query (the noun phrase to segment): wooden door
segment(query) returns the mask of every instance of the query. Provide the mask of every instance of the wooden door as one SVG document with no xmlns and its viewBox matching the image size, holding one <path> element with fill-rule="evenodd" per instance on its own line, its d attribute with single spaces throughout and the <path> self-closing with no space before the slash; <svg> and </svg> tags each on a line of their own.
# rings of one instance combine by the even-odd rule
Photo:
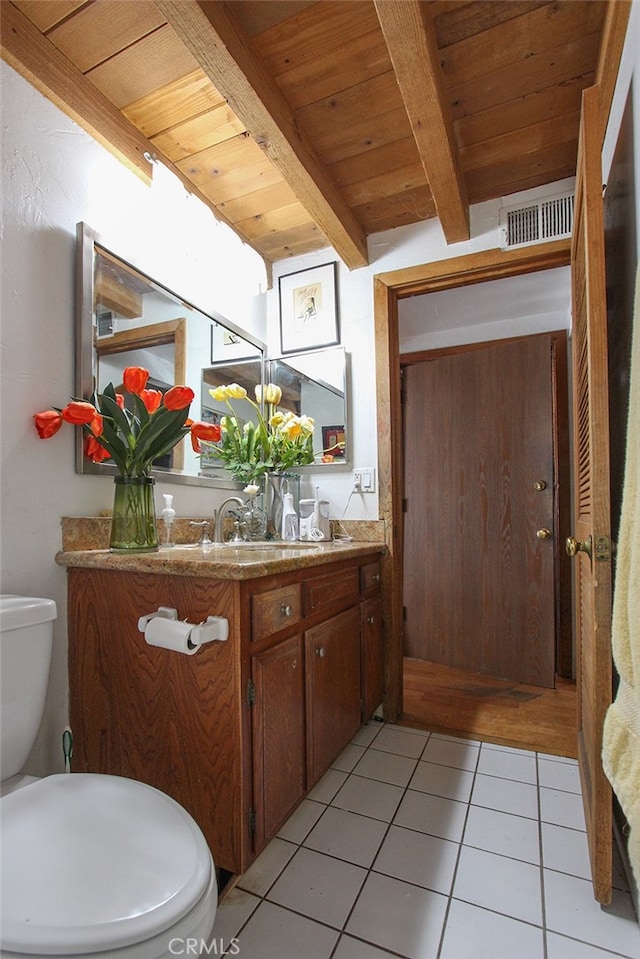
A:
<svg viewBox="0 0 640 959">
<path fill-rule="evenodd" d="M 405 493 L 404 562 L 405 655 L 516 681 L 550 687 L 554 686 L 556 619 L 554 582 L 555 560 L 552 334 L 483 345 L 404 367 L 404 407 Z"/>
<path fill-rule="evenodd" d="M 312 628 L 305 633 L 307 738 L 307 773 L 309 786 L 314 784 L 348 743 L 360 726 L 361 711 L 360 642 L 360 612 L 358 607 L 353 607 Z"/>
<path fill-rule="evenodd" d="M 254 807 L 255 817 L 255 851 L 258 852 L 273 835 L 302 797 L 305 789 L 304 675 L 302 635 L 296 635 L 252 657 L 252 674 L 255 691 L 255 700 L 252 710 Z"/>
<path fill-rule="evenodd" d="M 611 565 L 606 291 L 605 276 L 598 88 L 591 87 L 583 95 L 572 254 L 573 320 L 574 458 L 574 533 L 567 545 L 569 553 L 575 555 L 575 618 L 578 708 L 578 754 L 595 898 L 602 903 L 610 903 L 612 875 L 612 792 L 601 763 L 603 722 L 612 694 L 611 655 Z"/>
</svg>

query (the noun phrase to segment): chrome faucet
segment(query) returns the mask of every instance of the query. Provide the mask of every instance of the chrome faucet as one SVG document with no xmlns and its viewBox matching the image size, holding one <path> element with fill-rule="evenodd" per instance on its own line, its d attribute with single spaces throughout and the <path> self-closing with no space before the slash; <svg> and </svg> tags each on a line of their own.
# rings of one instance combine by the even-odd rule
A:
<svg viewBox="0 0 640 959">
<path fill-rule="evenodd" d="M 229 504 L 234 503 L 240 506 L 244 506 L 244 502 L 239 496 L 230 496 L 223 501 L 219 508 L 215 511 L 214 528 L 214 534 L 213 541 L 217 543 L 223 542 L 222 535 L 222 526 L 225 509 Z"/>
</svg>

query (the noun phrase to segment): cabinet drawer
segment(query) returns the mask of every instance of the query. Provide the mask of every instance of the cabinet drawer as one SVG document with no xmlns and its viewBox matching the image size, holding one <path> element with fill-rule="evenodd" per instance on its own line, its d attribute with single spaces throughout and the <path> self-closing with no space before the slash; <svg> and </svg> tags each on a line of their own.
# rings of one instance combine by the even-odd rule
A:
<svg viewBox="0 0 640 959">
<path fill-rule="evenodd" d="M 360 587 L 363 593 L 379 590 L 381 582 L 381 564 L 379 560 L 365 565 L 360 568 Z"/>
<path fill-rule="evenodd" d="M 340 607 L 345 602 L 350 600 L 357 601 L 359 594 L 359 584 L 358 569 L 354 567 L 337 573 L 328 574 L 324 576 L 311 579 L 305 582 L 305 610 L 306 616 L 324 607 L 335 609 Z"/>
<path fill-rule="evenodd" d="M 259 594 L 254 594 L 251 599 L 252 613 L 252 641 L 257 642 L 283 629 L 300 621 L 302 612 L 301 593 L 300 583 L 295 583 L 288 586 L 276 588 Z"/>
</svg>

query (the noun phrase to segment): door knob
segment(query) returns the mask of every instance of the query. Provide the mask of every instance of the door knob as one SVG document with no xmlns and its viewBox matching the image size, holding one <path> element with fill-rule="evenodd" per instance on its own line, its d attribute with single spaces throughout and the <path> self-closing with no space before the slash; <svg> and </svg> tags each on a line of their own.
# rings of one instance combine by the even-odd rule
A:
<svg viewBox="0 0 640 959">
<path fill-rule="evenodd" d="M 547 528 L 542 528 L 537 530 L 536 535 L 540 540 L 548 540 L 552 538 L 552 532 Z"/>
<path fill-rule="evenodd" d="M 578 541 L 575 537 L 571 536 L 567 538 L 565 545 L 566 552 L 569 557 L 574 557 L 581 551 L 585 552 L 591 559 L 592 553 L 592 538 L 591 535 L 584 541 Z"/>
</svg>

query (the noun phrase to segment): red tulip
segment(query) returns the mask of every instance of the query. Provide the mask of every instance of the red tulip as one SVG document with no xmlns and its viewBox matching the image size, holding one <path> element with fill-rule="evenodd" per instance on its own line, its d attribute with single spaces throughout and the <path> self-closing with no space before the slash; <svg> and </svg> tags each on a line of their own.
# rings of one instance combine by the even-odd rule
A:
<svg viewBox="0 0 640 959">
<path fill-rule="evenodd" d="M 63 419 L 61 413 L 55 410 L 48 410 L 34 415 L 35 426 L 40 438 L 47 439 L 56 434 L 63 424 Z"/>
<path fill-rule="evenodd" d="M 97 411 L 95 415 L 89 425 L 90 430 L 94 437 L 98 437 L 102 435 L 104 430 L 104 422 L 102 414 Z"/>
<path fill-rule="evenodd" d="M 189 406 L 195 397 L 195 393 L 191 388 L 184 386 L 175 386 L 165 393 L 163 402 L 165 407 L 172 411 L 182 410 Z"/>
<path fill-rule="evenodd" d="M 123 373 L 123 383 L 125 388 L 128 392 L 139 396 L 145 388 L 149 377 L 149 372 L 145 368 L 139 367 L 126 367 Z"/>
<path fill-rule="evenodd" d="M 75 425 L 88 425 L 94 418 L 98 412 L 92 404 L 86 401 L 71 401 L 62 411 L 62 417 L 65 421 Z"/>
<path fill-rule="evenodd" d="M 152 389 L 144 389 L 139 394 L 140 398 L 144 404 L 149 414 L 154 413 L 160 405 L 162 399 L 162 395 L 161 391 Z"/>
<path fill-rule="evenodd" d="M 208 442 L 218 442 L 221 437 L 221 430 L 218 424 L 200 422 L 196 422 L 191 425 L 190 433 L 193 451 L 197 454 L 201 452 L 200 440 Z"/>
<path fill-rule="evenodd" d="M 86 457 L 90 459 L 95 463 L 99 463 L 106 459 L 110 458 L 110 452 L 101 445 L 94 436 L 88 436 L 85 442 L 84 452 Z"/>
<path fill-rule="evenodd" d="M 115 393 L 116 402 L 120 409 L 124 410 L 125 408 L 125 399 L 122 393 Z"/>
</svg>

